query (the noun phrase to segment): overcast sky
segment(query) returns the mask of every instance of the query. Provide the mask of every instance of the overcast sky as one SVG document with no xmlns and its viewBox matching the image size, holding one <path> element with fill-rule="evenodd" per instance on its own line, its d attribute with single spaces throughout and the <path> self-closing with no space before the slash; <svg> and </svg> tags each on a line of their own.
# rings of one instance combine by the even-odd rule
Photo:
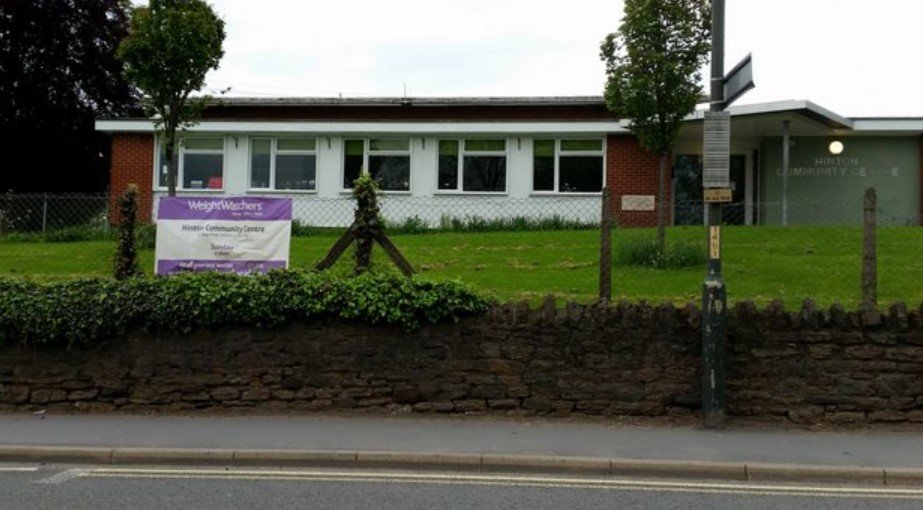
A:
<svg viewBox="0 0 923 510">
<path fill-rule="evenodd" d="M 349 0 L 321 1 L 297 0 L 209 0 L 227 23 L 226 53 L 219 70 L 209 74 L 208 87 L 213 90 L 228 87 L 238 96 L 402 96 L 406 84 L 408 96 L 601 95 L 604 76 L 597 49 L 604 36 L 617 28 L 622 10 L 621 0 Z M 920 0 L 727 0 L 727 69 L 749 52 L 753 52 L 756 88 L 738 102 L 747 103 L 807 98 L 842 115 L 853 116 L 923 116 L 923 68 L 921 64 L 923 4 Z"/>
</svg>

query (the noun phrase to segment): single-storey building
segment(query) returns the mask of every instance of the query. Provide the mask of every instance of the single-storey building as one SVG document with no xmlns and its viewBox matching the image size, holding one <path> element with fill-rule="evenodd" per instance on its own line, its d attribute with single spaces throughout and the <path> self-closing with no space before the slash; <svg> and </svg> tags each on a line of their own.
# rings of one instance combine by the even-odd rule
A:
<svg viewBox="0 0 923 510">
<path fill-rule="evenodd" d="M 600 97 L 484 98 L 226 98 L 206 108 L 201 121 L 185 132 L 176 156 L 179 195 L 255 195 L 293 197 L 295 219 L 318 226 L 347 226 L 351 219 L 350 187 L 362 168 L 368 169 L 383 189 L 383 215 L 396 223 L 414 217 L 434 227 L 446 218 L 557 217 L 586 222 L 599 221 L 602 187 L 610 187 L 612 212 L 620 226 L 654 226 L 657 220 L 658 157 L 642 148 L 626 122 L 613 117 Z M 863 191 L 870 186 L 877 188 L 883 223 L 920 225 L 923 214 L 923 118 L 846 118 L 803 99 L 732 107 L 731 176 L 734 202 L 725 208 L 726 222 L 746 225 L 859 224 Z M 167 194 L 162 147 L 150 119 L 98 119 L 97 130 L 112 134 L 111 192 L 114 198 L 134 182 L 142 191 L 142 218 L 156 217 L 156 197 Z M 672 158 L 671 181 L 665 190 L 666 215 L 670 224 L 700 224 L 704 221 L 701 184 L 703 112 L 688 116 Z"/>
</svg>

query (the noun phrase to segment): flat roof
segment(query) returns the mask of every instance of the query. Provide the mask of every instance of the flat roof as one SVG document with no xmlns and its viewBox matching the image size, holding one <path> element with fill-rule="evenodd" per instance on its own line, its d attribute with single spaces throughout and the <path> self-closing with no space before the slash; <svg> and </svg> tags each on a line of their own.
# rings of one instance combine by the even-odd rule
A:
<svg viewBox="0 0 923 510">
<path fill-rule="evenodd" d="M 492 97 L 318 97 L 228 97 L 216 98 L 214 104 L 238 107 L 295 106 L 562 106 L 585 105 L 605 105 L 603 96 L 494 96 Z"/>
</svg>

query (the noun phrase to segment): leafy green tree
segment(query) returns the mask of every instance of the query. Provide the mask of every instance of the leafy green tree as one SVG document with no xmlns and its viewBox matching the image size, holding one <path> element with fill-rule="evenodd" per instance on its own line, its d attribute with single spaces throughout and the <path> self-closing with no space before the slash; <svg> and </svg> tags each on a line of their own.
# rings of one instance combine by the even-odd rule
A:
<svg viewBox="0 0 923 510">
<path fill-rule="evenodd" d="M 122 64 L 115 56 L 117 46 L 128 32 L 127 0 L 0 0 L 0 138 L 4 147 L 4 170 L 0 172 L 0 191 L 103 191 L 108 180 L 108 150 L 110 143 L 106 135 L 95 131 L 95 120 L 99 117 L 118 117 L 140 112 L 133 90 L 122 75 Z"/>
<path fill-rule="evenodd" d="M 177 133 L 194 124 L 208 100 L 207 96 L 190 96 L 203 87 L 207 71 L 217 68 L 224 53 L 222 47 L 225 36 L 224 22 L 205 0 L 150 0 L 150 5 L 137 7 L 132 10 L 129 36 L 122 41 L 117 55 L 125 62 L 125 76 L 144 93 L 143 103 L 148 112 L 155 120 L 158 133 L 162 136 L 165 147 L 169 196 L 175 196 L 177 168 L 174 159 Z"/>
<path fill-rule="evenodd" d="M 624 0 L 624 17 L 617 32 L 608 35 L 602 43 L 600 57 L 606 63 L 607 81 L 604 94 L 608 108 L 617 116 L 630 121 L 632 132 L 637 135 L 642 146 L 660 157 L 658 209 L 658 248 L 662 254 L 665 249 L 665 190 L 668 159 L 673 150 L 682 120 L 693 111 L 702 94 L 701 70 L 707 61 L 710 48 L 710 0 Z"/>
</svg>

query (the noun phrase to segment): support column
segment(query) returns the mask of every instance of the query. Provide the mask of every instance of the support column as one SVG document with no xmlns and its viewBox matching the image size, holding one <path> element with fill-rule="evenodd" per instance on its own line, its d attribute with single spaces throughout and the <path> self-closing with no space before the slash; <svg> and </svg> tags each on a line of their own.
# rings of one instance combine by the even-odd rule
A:
<svg viewBox="0 0 923 510">
<path fill-rule="evenodd" d="M 782 226 L 788 227 L 788 185 L 790 169 L 790 121 L 786 120 L 782 122 L 783 132 L 783 136 L 782 173 Z"/>
</svg>

